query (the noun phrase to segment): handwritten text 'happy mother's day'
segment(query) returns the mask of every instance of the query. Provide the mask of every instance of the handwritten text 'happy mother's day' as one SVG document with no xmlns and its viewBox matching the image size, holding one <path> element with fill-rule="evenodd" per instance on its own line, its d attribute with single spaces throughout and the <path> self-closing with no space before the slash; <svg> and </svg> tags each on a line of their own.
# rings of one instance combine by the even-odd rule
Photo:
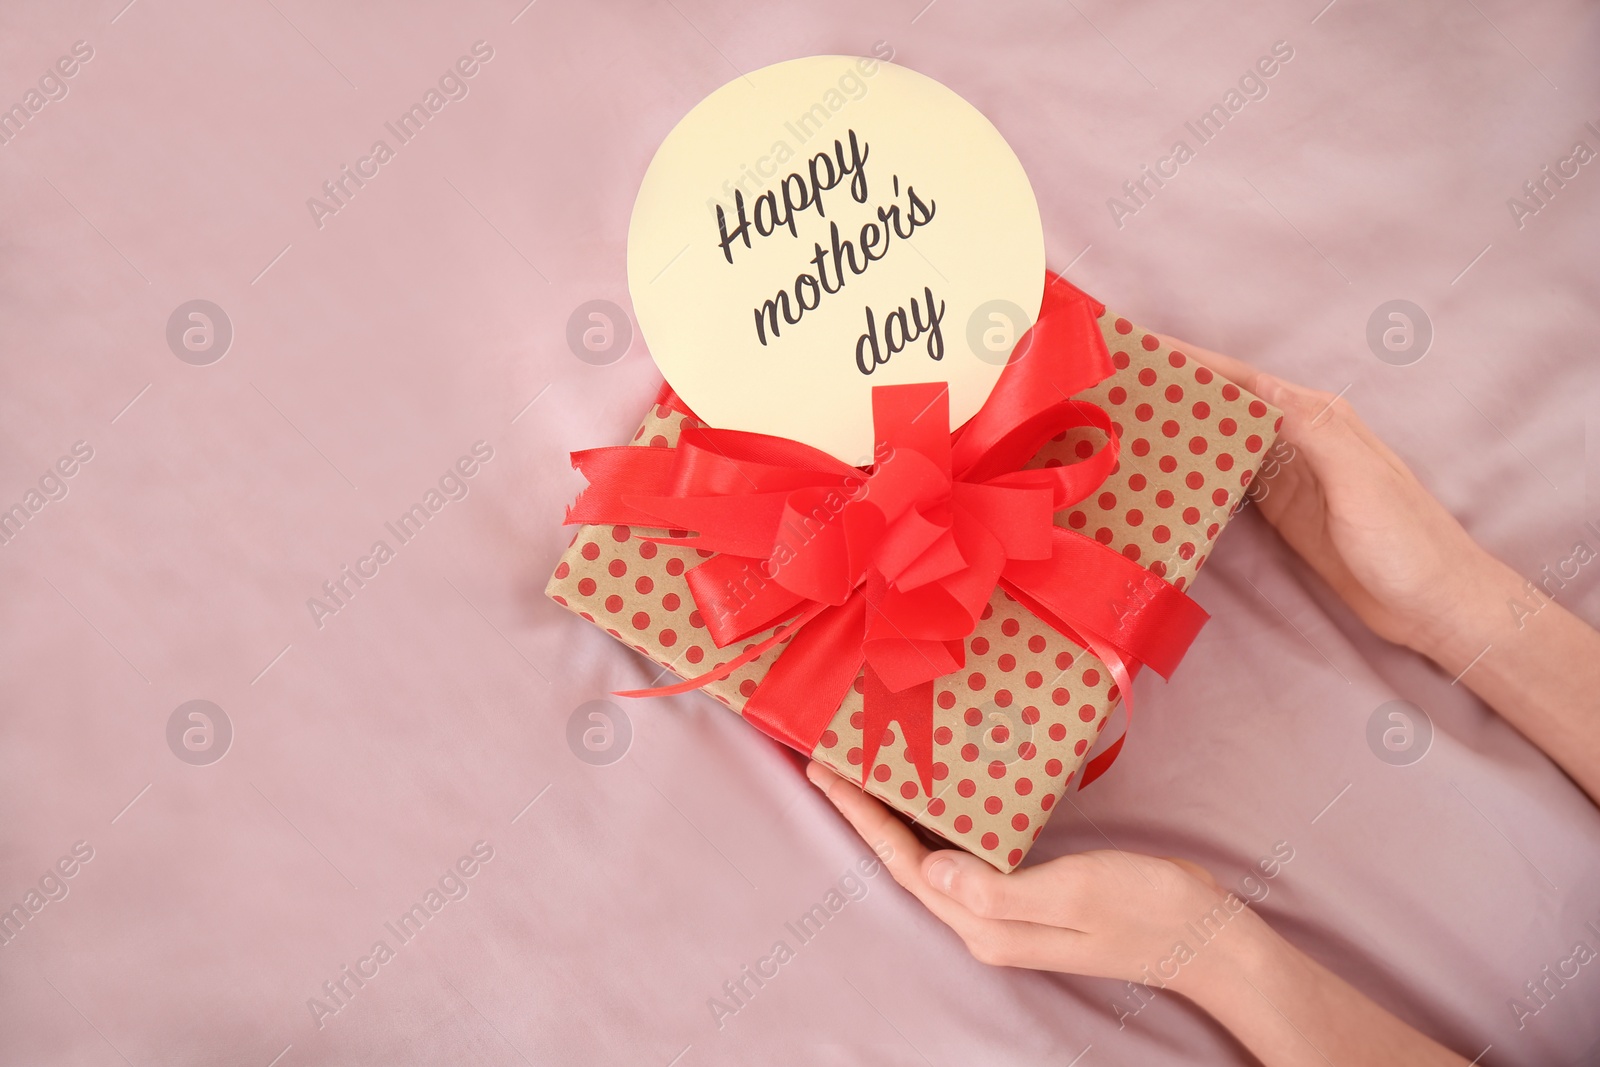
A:
<svg viewBox="0 0 1600 1067">
<path fill-rule="evenodd" d="M 859 276 L 936 216 L 936 201 L 921 199 L 909 182 L 904 185 L 904 208 L 901 181 L 897 174 L 891 178 L 893 201 L 875 208 L 876 220 L 863 223 L 856 241 L 842 237 L 837 221 L 829 220 L 829 246 L 815 241 L 811 269 L 798 272 L 791 289 L 784 287 L 753 310 L 755 333 L 763 347 L 778 339 L 784 325 L 797 326 L 806 312 L 820 307 L 824 297 L 841 292 L 851 276 Z M 851 128 L 846 141 L 835 139 L 832 150 L 815 153 L 804 170 L 789 173 L 776 187 L 754 198 L 753 208 L 748 209 L 742 191 L 734 191 L 733 226 L 721 204 L 715 209 L 721 249 L 728 264 L 734 264 L 734 243 L 752 248 L 752 233 L 765 239 L 782 228 L 798 238 L 797 219 L 810 209 L 827 219 L 824 195 L 847 181 L 849 197 L 862 206 L 870 199 L 866 166 L 871 147 Z M 945 351 L 941 325 L 946 305 L 926 286 L 921 296 L 912 295 L 908 307 L 897 307 L 883 315 L 881 323 L 870 306 L 864 308 L 866 328 L 857 341 L 854 361 L 862 374 L 868 374 L 920 339 L 930 359 L 941 360 Z"/>
</svg>

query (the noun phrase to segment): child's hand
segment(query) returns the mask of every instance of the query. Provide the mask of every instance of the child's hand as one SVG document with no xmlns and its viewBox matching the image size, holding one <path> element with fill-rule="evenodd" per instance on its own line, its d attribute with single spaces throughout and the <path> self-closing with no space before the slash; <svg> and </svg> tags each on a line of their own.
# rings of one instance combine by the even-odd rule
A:
<svg viewBox="0 0 1600 1067">
<path fill-rule="evenodd" d="M 1445 628 L 1460 618 L 1488 571 L 1502 569 L 1420 483 L 1402 461 L 1372 433 L 1342 398 L 1276 379 L 1229 357 L 1164 338 L 1208 367 L 1284 411 L 1281 439 L 1294 447 L 1293 456 L 1264 474 L 1267 491 L 1258 498 L 1262 514 L 1376 634 L 1435 657 L 1448 638 Z"/>
<path fill-rule="evenodd" d="M 974 957 L 984 963 L 1138 981 L 1174 989 L 1200 1001 L 1204 992 L 1220 992 L 1231 983 L 1219 979 L 1235 970 L 1238 954 L 1251 946 L 1265 927 L 1239 898 L 1222 893 L 1209 873 L 1192 863 L 1103 850 L 1062 857 L 1006 875 L 963 851 L 929 851 L 901 821 L 876 800 L 820 764 L 811 763 L 806 773 L 884 861 L 892 876 L 960 936 Z M 1186 960 L 1174 954 L 1178 941 L 1196 949 Z M 1185 924 L 1207 931 L 1212 940 L 1202 944 Z"/>
</svg>

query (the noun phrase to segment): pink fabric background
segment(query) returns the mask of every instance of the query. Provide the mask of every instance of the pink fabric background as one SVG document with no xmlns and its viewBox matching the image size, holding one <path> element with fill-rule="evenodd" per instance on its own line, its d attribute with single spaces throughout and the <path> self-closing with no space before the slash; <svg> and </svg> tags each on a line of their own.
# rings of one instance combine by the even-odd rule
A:
<svg viewBox="0 0 1600 1067">
<path fill-rule="evenodd" d="M 568 750 L 565 724 L 578 704 L 654 678 L 646 663 L 539 595 L 568 533 L 556 524 L 576 485 L 565 452 L 625 439 L 659 381 L 641 341 L 612 367 L 581 363 L 563 339 L 572 309 L 596 297 L 627 304 L 623 247 L 633 192 L 656 145 L 687 108 L 739 71 L 814 52 L 869 52 L 878 40 L 985 111 L 1021 155 L 1041 199 L 1052 266 L 1135 320 L 1345 395 L 1485 544 L 1528 574 L 1563 558 L 1596 519 L 1596 163 L 1518 229 L 1505 201 L 1580 138 L 1600 149 L 1600 13 L 1575 2 L 986 4 L 965 0 L 855 4 L 481 2 L 423 5 L 107 0 L 5 7 L 0 17 L 0 103 L 10 104 L 80 38 L 95 56 L 0 154 L 0 502 L 9 507 L 78 439 L 95 455 L 0 554 L 0 903 L 15 903 L 79 839 L 95 856 L 0 954 L 0 1062 L 24 1064 L 626 1063 L 631 1064 L 1232 1064 L 1249 1060 L 1220 1029 L 1169 995 L 1118 1027 L 1119 983 L 986 968 L 882 874 L 719 1030 L 706 1004 L 866 852 L 785 753 L 703 697 L 628 703 L 633 745 L 620 763 L 590 767 Z M 1519 1031 L 1507 1002 L 1600 921 L 1600 814 L 1556 768 L 1447 676 L 1371 637 L 1249 512 L 1227 533 L 1196 593 L 1215 617 L 1172 685 L 1142 680 L 1140 716 L 1124 760 L 1051 822 L 1034 857 L 1104 846 L 1193 857 L 1233 884 L 1280 840 L 1296 852 L 1260 909 L 1281 931 L 1404 1018 L 1489 1064 L 1593 1063 L 1600 1036 L 1600 964 L 1590 965 Z M 319 631 L 304 604 L 480 438 L 495 454 L 454 502 Z M 480 38 L 495 51 L 469 88 L 319 230 L 304 204 Z M 1269 88 L 1119 230 L 1105 203 L 1279 39 L 1296 51 Z M 494 860 L 320 1030 L 306 1007 L 459 857 L 483 839 Z M 1371 310 L 1397 296 L 1423 305 L 1437 333 L 1427 358 L 1407 368 L 1380 363 L 1363 339 Z M 168 314 L 193 297 L 216 301 L 235 325 L 231 351 L 211 367 L 182 364 L 163 339 Z M 164 739 L 172 709 L 195 697 L 217 702 L 236 730 L 227 757 L 205 768 L 179 762 Z M 1431 752 L 1408 768 L 1381 763 L 1365 742 L 1373 709 L 1400 697 L 1427 709 L 1436 730 Z M 1600 621 L 1600 568 L 1588 566 L 1561 599 Z"/>
</svg>

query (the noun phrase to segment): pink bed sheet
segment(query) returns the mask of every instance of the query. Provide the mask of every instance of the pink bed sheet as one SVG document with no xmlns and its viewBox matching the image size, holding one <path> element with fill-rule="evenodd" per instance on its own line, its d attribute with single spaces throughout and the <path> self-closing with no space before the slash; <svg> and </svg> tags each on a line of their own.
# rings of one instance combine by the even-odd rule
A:
<svg viewBox="0 0 1600 1067">
<path fill-rule="evenodd" d="M 806 53 L 885 50 L 967 96 L 1009 137 L 1036 183 L 1053 267 L 1133 319 L 1346 396 L 1483 542 L 1531 577 L 1595 545 L 1598 164 L 1570 165 L 1577 141 L 1600 150 L 1595 5 L 1419 2 L 981 4 L 966 0 L 772 5 L 473 0 L 448 5 L 104 0 L 0 8 L 0 104 L 42 100 L 0 148 L 0 505 L 43 501 L 0 553 L 0 903 L 41 902 L 0 949 L 0 1062 L 24 1064 L 1144 1064 L 1249 1063 L 1229 1036 L 1174 996 L 1139 1004 L 1122 983 L 986 968 L 884 875 L 850 879 L 865 851 L 782 750 L 698 695 L 627 704 L 627 751 L 610 764 L 579 760 L 568 723 L 582 704 L 653 679 L 651 666 L 539 595 L 568 533 L 556 524 L 577 483 L 565 453 L 625 437 L 659 381 L 641 341 L 611 366 L 580 362 L 564 339 L 573 309 L 598 298 L 627 306 L 623 247 L 633 193 L 655 146 L 687 108 L 738 72 Z M 1600 963 L 1550 985 L 1579 942 L 1600 945 L 1600 813 L 1553 764 L 1448 677 L 1367 633 L 1249 512 L 1229 530 L 1195 593 L 1214 618 L 1171 685 L 1149 679 L 1124 759 L 1050 823 L 1035 858 L 1100 846 L 1192 857 L 1232 885 L 1275 848 L 1293 851 L 1258 907 L 1285 934 L 1402 1017 L 1486 1064 L 1585 1064 L 1600 1058 Z M 1421 361 L 1393 366 L 1368 348 L 1368 317 L 1395 298 L 1423 308 L 1433 339 Z M 1421 761 L 1397 767 L 1368 745 L 1369 719 L 1395 699 L 1426 711 L 1432 744 Z M 177 358 L 168 319 L 197 298 L 222 308 L 233 333 L 225 356 L 204 366 Z M 1204 144 L 1186 131 L 1280 41 L 1293 53 Z M 220 707 L 232 732 L 223 759 L 200 765 L 222 737 L 168 733 L 175 709 L 194 699 Z M 1600 622 L 1600 564 L 1586 565 L 1558 593 L 1570 609 Z M 842 884 L 849 903 L 804 942 L 786 926 Z M 724 990 L 783 939 L 793 957 L 736 1001 Z M 387 128 L 435 86 L 446 98 L 422 131 L 400 141 Z M 1134 200 L 1124 190 L 1187 138 L 1193 156 Z M 394 538 L 387 528 L 436 488 L 443 501 L 421 532 Z"/>
</svg>

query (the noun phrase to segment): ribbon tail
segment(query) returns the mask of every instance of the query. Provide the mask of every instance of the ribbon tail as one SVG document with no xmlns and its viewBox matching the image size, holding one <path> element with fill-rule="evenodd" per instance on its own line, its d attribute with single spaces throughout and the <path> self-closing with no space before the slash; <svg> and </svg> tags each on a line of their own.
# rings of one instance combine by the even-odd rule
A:
<svg viewBox="0 0 1600 1067">
<path fill-rule="evenodd" d="M 652 697 L 676 695 L 698 689 L 712 682 L 725 678 L 778 644 L 805 632 L 802 627 L 826 609 L 828 605 L 814 604 L 788 624 L 780 626 L 775 633 L 766 639 L 750 647 L 734 658 L 706 672 L 672 685 L 638 690 L 617 691 L 612 694 L 624 697 Z"/>
<path fill-rule="evenodd" d="M 1077 787 L 1080 791 L 1111 768 L 1120 753 L 1130 731 L 1133 712 L 1132 672 L 1120 652 L 1096 634 L 1080 634 L 1091 651 L 1104 663 L 1116 686 L 1126 712 L 1123 733 L 1102 752 L 1094 757 L 1085 765 Z"/>
<path fill-rule="evenodd" d="M 923 790 L 932 798 L 932 731 L 934 684 L 931 680 L 919 683 L 897 692 L 890 691 L 869 662 L 865 669 L 864 687 L 862 785 L 866 781 L 891 722 L 899 721 L 908 757 L 917 771 Z"/>
</svg>

